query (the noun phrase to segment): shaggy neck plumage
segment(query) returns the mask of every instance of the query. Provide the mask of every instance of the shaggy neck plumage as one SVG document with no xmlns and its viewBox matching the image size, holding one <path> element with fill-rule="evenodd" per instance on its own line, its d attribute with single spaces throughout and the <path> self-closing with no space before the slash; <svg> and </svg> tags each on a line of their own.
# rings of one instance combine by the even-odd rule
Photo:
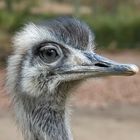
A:
<svg viewBox="0 0 140 140">
<path fill-rule="evenodd" d="M 32 98 L 28 95 L 24 94 L 20 94 L 19 99 L 16 100 L 16 112 L 18 120 L 21 125 L 26 140 L 73 140 L 70 130 L 69 125 L 69 114 L 67 108 L 67 98 L 69 95 L 68 91 L 72 88 L 68 84 L 65 86 L 60 86 L 56 91 L 58 92 L 48 93 L 43 95 L 37 98 Z M 20 114 L 20 116 L 17 115 Z"/>
</svg>

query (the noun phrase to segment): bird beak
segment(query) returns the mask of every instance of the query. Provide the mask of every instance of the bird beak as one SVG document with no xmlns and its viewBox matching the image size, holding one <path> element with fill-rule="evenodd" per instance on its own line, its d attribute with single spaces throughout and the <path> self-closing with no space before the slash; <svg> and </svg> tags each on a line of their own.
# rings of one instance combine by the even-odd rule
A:
<svg viewBox="0 0 140 140">
<path fill-rule="evenodd" d="M 124 64 L 118 63 L 114 61 L 110 60 L 95 53 L 85 53 L 86 59 L 90 61 L 82 62 L 85 64 L 77 65 L 75 67 L 75 65 L 68 68 L 62 70 L 61 73 L 71 75 L 71 77 L 75 75 L 75 78 L 73 79 L 78 79 L 78 76 L 80 79 L 84 78 L 93 77 L 97 77 L 113 75 L 124 75 L 128 76 L 136 74 L 139 70 L 137 66 L 133 64 Z"/>
<path fill-rule="evenodd" d="M 128 76 L 136 74 L 139 70 L 139 69 L 136 65 L 132 64 L 124 64 L 116 62 L 106 58 L 94 53 L 91 53 L 86 56 L 90 59 L 90 60 L 92 63 L 93 64 L 89 65 L 88 69 L 90 69 L 86 72 L 90 71 L 94 73 L 94 74 L 98 76 L 99 74 L 99 76 L 102 75 L 100 76 L 113 75 L 124 75 Z"/>
</svg>

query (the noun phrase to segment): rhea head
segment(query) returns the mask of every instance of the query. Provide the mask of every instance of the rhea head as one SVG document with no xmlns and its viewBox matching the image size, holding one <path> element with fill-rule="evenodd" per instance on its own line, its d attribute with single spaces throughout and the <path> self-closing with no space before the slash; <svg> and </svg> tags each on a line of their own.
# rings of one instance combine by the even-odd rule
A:
<svg viewBox="0 0 140 140">
<path fill-rule="evenodd" d="M 97 54 L 94 51 L 95 46 L 94 41 L 94 36 L 92 32 L 88 26 L 84 23 L 74 18 L 66 17 L 61 17 L 56 19 L 36 24 L 31 23 L 26 25 L 19 33 L 15 36 L 14 41 L 15 50 L 13 55 L 10 59 L 9 62 L 9 72 L 13 78 L 12 77 L 13 88 L 14 88 L 30 95 L 31 96 L 39 96 L 47 92 L 50 93 L 54 91 L 62 84 L 73 83 L 73 87 L 76 81 L 80 81 L 87 78 L 94 77 L 113 75 L 132 75 L 136 73 L 138 69 L 135 65 L 129 64 L 121 64 L 108 59 Z"/>
</svg>

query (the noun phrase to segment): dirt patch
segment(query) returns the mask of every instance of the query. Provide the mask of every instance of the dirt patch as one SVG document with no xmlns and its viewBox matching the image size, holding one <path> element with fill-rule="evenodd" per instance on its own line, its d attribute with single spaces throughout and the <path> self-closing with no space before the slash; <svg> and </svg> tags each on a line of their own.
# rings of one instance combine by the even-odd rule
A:
<svg viewBox="0 0 140 140">
<path fill-rule="evenodd" d="M 91 112 L 88 113 L 76 111 L 75 112 L 72 116 L 72 131 L 74 135 L 74 139 L 77 140 L 122 140 L 139 140 L 140 138 L 140 119 L 129 119 L 125 116 L 126 117 L 113 118 L 115 117 L 107 117 L 102 114 L 102 116 L 100 115 L 91 114 Z M 3 117 L 0 117 L 0 140 L 23 140 L 22 136 L 20 132 L 17 128 L 15 124 L 11 115 L 6 113 L 5 116 L 3 113 Z"/>
</svg>

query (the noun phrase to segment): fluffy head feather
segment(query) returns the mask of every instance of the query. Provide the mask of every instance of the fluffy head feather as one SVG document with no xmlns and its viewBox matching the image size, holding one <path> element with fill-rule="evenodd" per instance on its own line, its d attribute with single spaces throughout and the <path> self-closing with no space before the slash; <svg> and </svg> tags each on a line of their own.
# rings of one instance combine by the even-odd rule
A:
<svg viewBox="0 0 140 140">
<path fill-rule="evenodd" d="M 35 24 L 31 23 L 27 24 L 21 31 L 16 34 L 13 41 L 14 45 L 14 51 L 13 55 L 9 58 L 8 73 L 8 84 L 11 90 L 15 93 L 15 90 L 19 90 L 23 92 L 31 95 L 36 96 L 40 95 L 45 92 L 55 90 L 59 83 L 63 81 L 67 81 L 70 79 L 75 79 L 77 75 L 67 75 L 67 77 L 64 75 L 55 74 L 55 76 L 50 77 L 50 74 L 52 74 L 55 68 L 60 67 L 66 68 L 70 65 L 71 66 L 77 65 L 81 65 L 89 61 L 80 51 L 92 50 L 94 47 L 93 41 L 94 39 L 93 35 L 88 26 L 84 23 L 74 18 L 65 17 L 61 17 L 56 19 Z M 38 49 L 42 44 L 47 42 L 58 44 L 61 48 L 63 52 L 63 58 L 59 64 L 54 66 L 45 64 L 36 57 L 35 51 L 38 53 L 37 47 Z"/>
</svg>

